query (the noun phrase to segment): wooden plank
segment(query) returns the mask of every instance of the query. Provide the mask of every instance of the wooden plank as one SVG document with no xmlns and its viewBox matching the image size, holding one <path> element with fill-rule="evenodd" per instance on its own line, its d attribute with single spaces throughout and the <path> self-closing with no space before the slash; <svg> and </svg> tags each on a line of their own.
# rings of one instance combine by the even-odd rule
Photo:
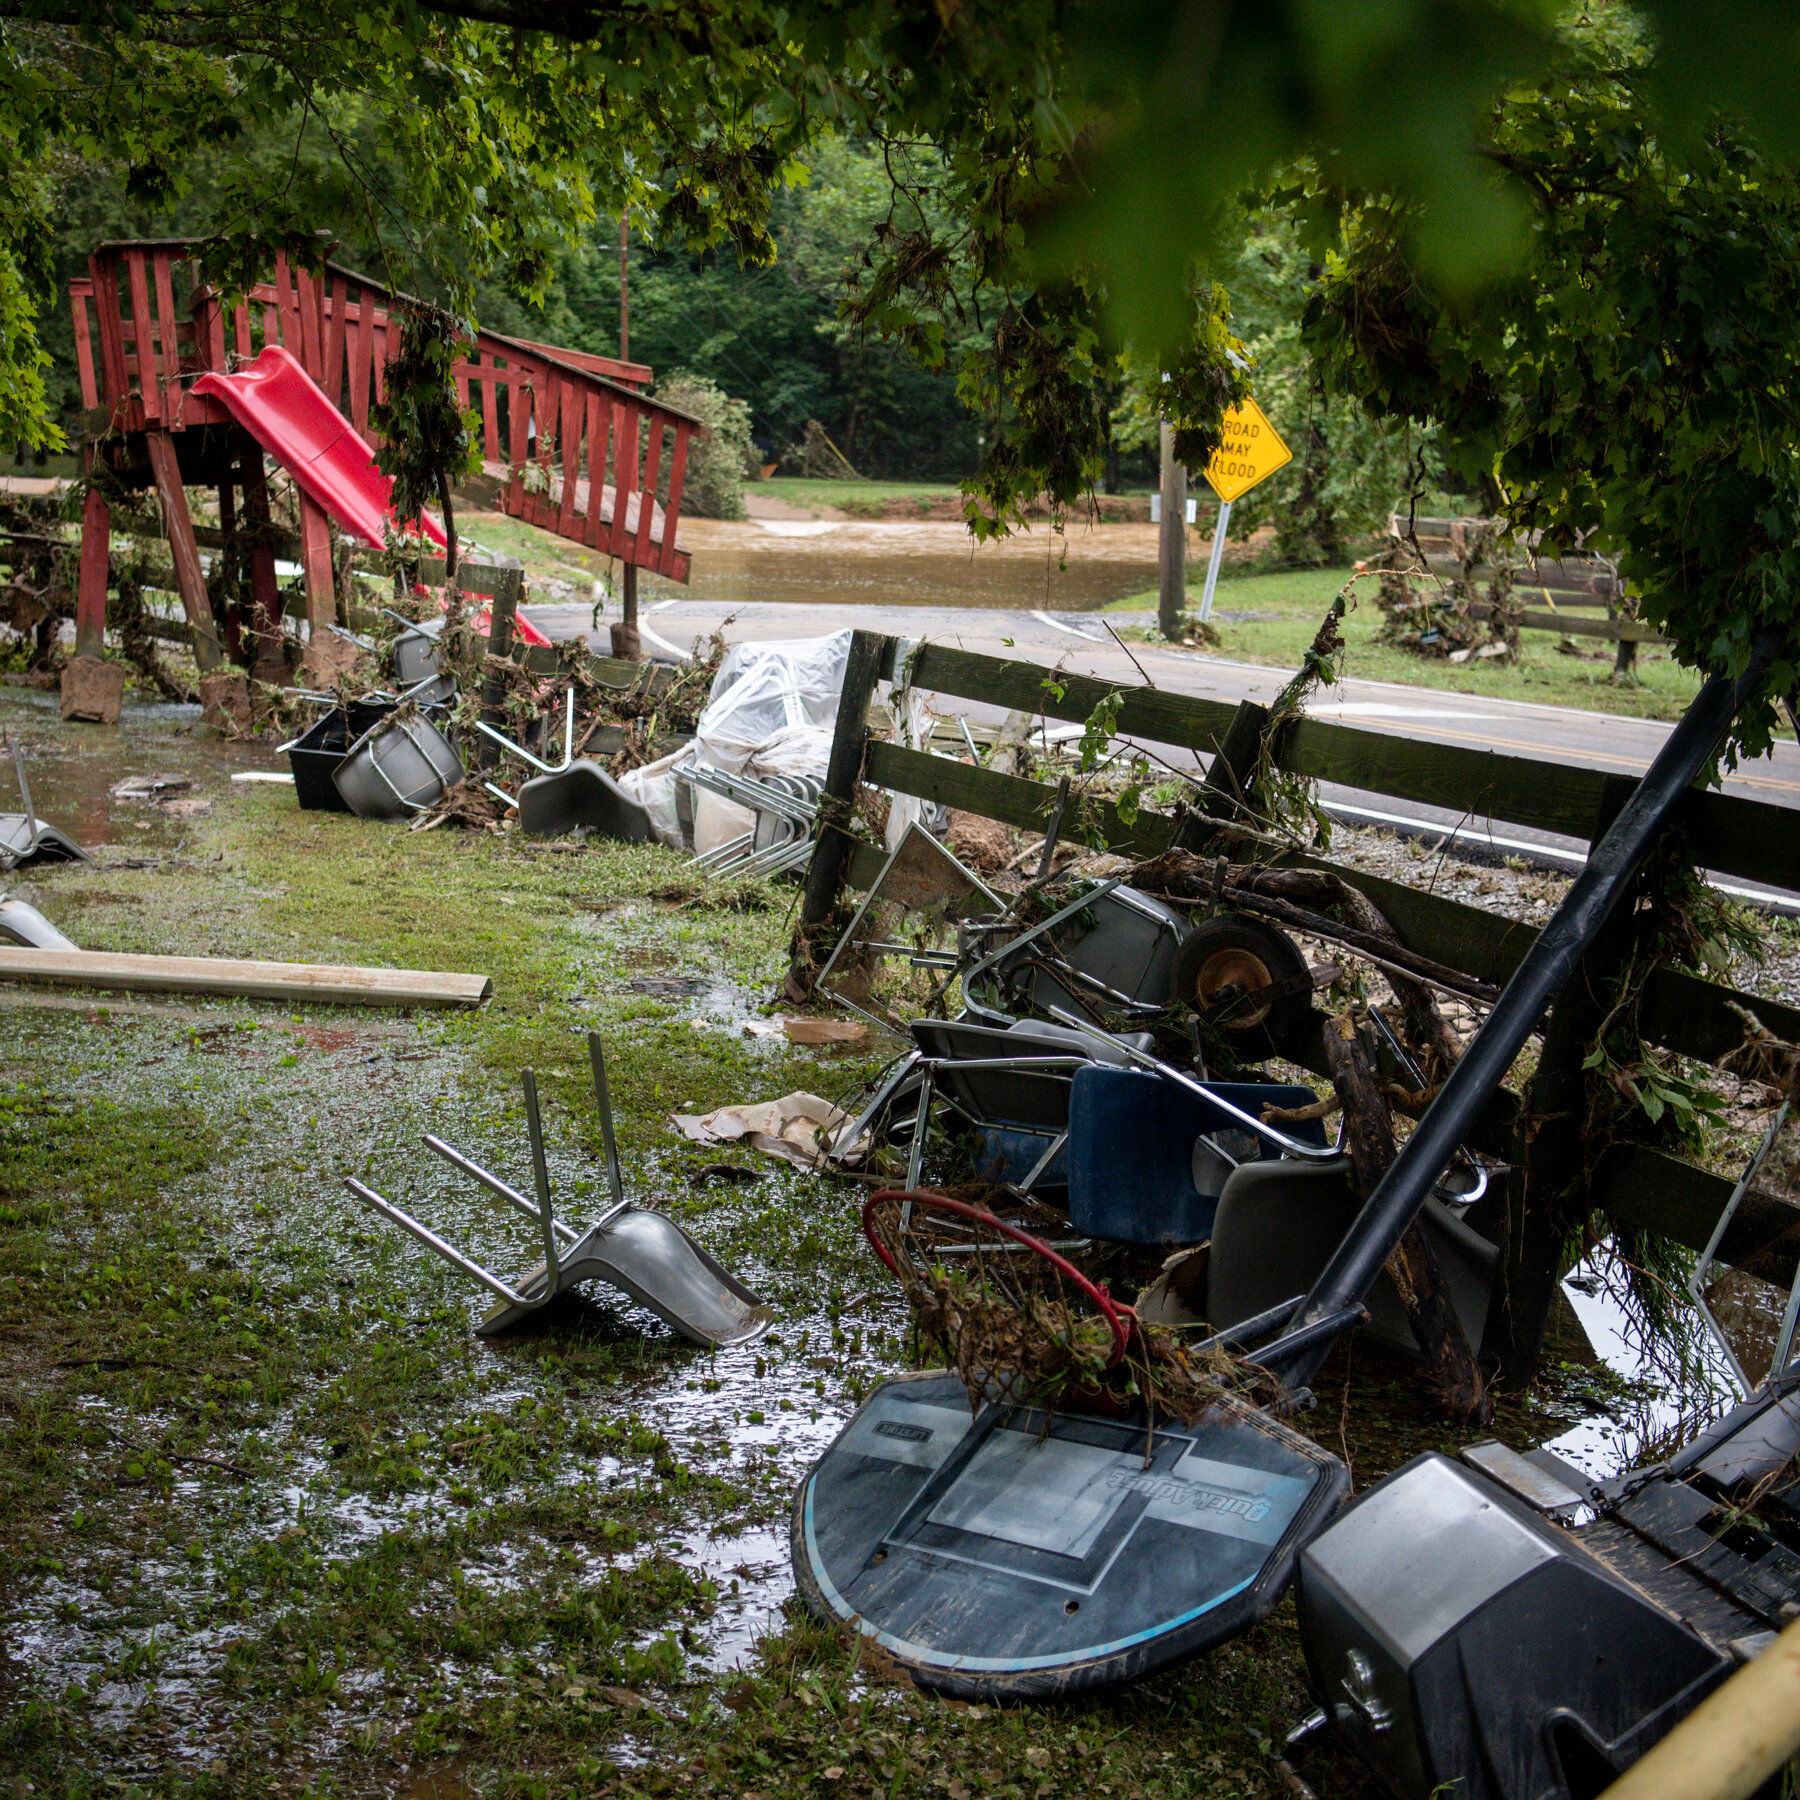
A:
<svg viewBox="0 0 1800 1800">
<path fill-rule="evenodd" d="M 322 382 L 324 374 L 324 352 L 321 329 L 319 282 L 303 267 L 292 271 L 296 288 L 300 333 L 300 357 L 309 375 L 317 382 Z"/>
<path fill-rule="evenodd" d="M 593 396 L 600 406 L 587 435 L 587 529 L 581 533 L 581 541 L 596 552 L 607 539 L 607 474 L 611 474 L 614 487 L 612 502 L 617 509 L 617 464 L 619 460 L 619 410 L 602 399 L 597 388 Z"/>
<path fill-rule="evenodd" d="M 1701 1061 L 1718 1064 L 1742 1047 L 1747 1032 L 1743 1021 L 1730 1007 L 1742 1006 L 1772 1032 L 1789 1042 L 1800 1042 L 1800 1009 L 1778 1001 L 1756 997 L 1690 973 L 1665 968 L 1655 971 L 1645 987 L 1640 1013 L 1640 1029 L 1647 1040 Z"/>
<path fill-rule="evenodd" d="M 650 550 L 656 505 L 656 497 L 662 441 L 664 432 L 661 420 L 651 415 L 642 486 L 639 491 L 638 524 L 630 561 L 641 567 L 651 562 Z"/>
<path fill-rule="evenodd" d="M 171 437 L 166 431 L 152 430 L 146 433 L 146 442 L 170 547 L 176 581 L 188 623 L 195 633 L 195 661 L 202 675 L 219 668 L 224 657 L 218 641 L 193 525 Z"/>
<path fill-rule="evenodd" d="M 490 352 L 481 356 L 481 410 L 483 434 L 483 458 L 488 461 L 499 461 L 502 455 L 497 409 L 499 384 L 495 378 L 494 359 Z"/>
<path fill-rule="evenodd" d="M 1328 870 L 1365 895 L 1388 919 L 1402 944 L 1475 978 L 1501 987 L 1509 979 L 1538 933 L 1532 925 L 1323 858 L 1297 853 L 1280 859 L 1292 865 Z M 1647 1040 L 1699 1060 L 1716 1063 L 1739 1048 L 1745 1032 L 1730 1003 L 1742 1004 L 1787 1041 L 1800 1041 L 1800 1009 L 1740 994 L 1729 987 L 1674 970 L 1660 970 L 1647 983 L 1642 1021 Z M 1024 829 L 1043 830 L 1054 802 L 1055 788 L 886 743 L 870 744 L 865 758 L 864 779 L 872 784 L 948 804 Z M 1174 822 L 1164 815 L 1140 812 L 1132 829 L 1125 828 L 1110 805 L 1099 812 L 1109 843 L 1127 854 L 1152 855 L 1168 845 Z"/>
<path fill-rule="evenodd" d="M 99 487 L 90 485 L 84 501 L 76 613 L 76 655 L 99 657 L 103 651 L 106 607 L 110 568 L 111 513 Z"/>
<path fill-rule="evenodd" d="M 1585 839 L 1595 818 L 1604 778 L 1598 771 L 1304 719 L 1295 724 L 1282 747 L 1282 768 L 1298 774 L 1363 790 Z"/>
<path fill-rule="evenodd" d="M 149 292 L 141 253 L 126 253 L 126 270 L 133 315 L 135 363 L 145 419 L 155 424 L 163 419 L 163 403 L 154 360 Z"/>
<path fill-rule="evenodd" d="M 160 344 L 166 411 L 173 415 L 173 422 L 179 426 L 183 390 L 180 383 L 180 353 L 177 338 L 177 322 L 172 284 L 171 259 L 166 251 L 152 254 L 153 297 L 156 313 L 154 328 Z"/>
<path fill-rule="evenodd" d="M 336 615 L 336 596 L 328 517 L 325 511 L 308 493 L 300 492 L 301 556 L 305 579 L 307 617 L 312 631 L 321 635 Z"/>
<path fill-rule="evenodd" d="M 84 408 L 93 409 L 100 405 L 89 322 L 88 302 L 93 292 L 92 283 L 76 281 L 70 284 L 70 302 L 76 355 Z"/>
<path fill-rule="evenodd" d="M 979 700 L 995 706 L 1082 724 L 1111 693 L 1123 694 L 1117 731 L 1146 741 L 1212 753 L 1223 739 L 1236 709 L 1235 705 L 1072 674 L 1056 673 L 1023 659 L 1003 659 L 926 642 L 911 662 L 911 684 L 921 690 Z"/>
<path fill-rule="evenodd" d="M 1638 620 L 1590 619 L 1566 613 L 1527 609 L 1519 615 L 1522 628 L 1552 631 L 1572 637 L 1588 637 L 1617 642 L 1625 641 L 1654 646 L 1664 646 L 1670 641 L 1659 635 L 1653 627 Z"/>
<path fill-rule="evenodd" d="M 1616 1144 L 1606 1152 L 1596 1171 L 1590 1192 L 1613 1219 L 1658 1231 L 1691 1249 L 1703 1250 L 1736 1183 L 1734 1178 L 1711 1173 L 1670 1155 L 1638 1144 Z M 1720 1247 L 1720 1260 L 1736 1266 L 1756 1255 L 1785 1233 L 1795 1232 L 1795 1243 L 1777 1253 L 1782 1281 L 1790 1278 L 1800 1246 L 1800 1205 L 1753 1188 L 1747 1192 Z"/>
<path fill-rule="evenodd" d="M 669 500 L 665 510 L 660 553 L 656 566 L 664 576 L 676 576 L 677 553 L 677 532 L 680 515 L 680 502 L 692 429 L 679 421 L 676 426 L 669 487 Z M 676 578 L 685 580 L 685 572 Z"/>
<path fill-rule="evenodd" d="M 102 373 L 106 388 L 100 403 L 110 411 L 128 388 L 122 327 L 120 318 L 116 255 L 97 253 L 89 258 L 90 281 L 93 285 L 97 323 L 101 345 Z"/>
<path fill-rule="evenodd" d="M 491 979 L 479 974 L 207 958 L 45 950 L 0 944 L 0 978 L 63 986 L 308 1001 L 326 1004 L 405 1006 L 475 1006 L 492 996 Z"/>
<path fill-rule="evenodd" d="M 1583 839 L 1589 835 L 1605 778 L 1599 771 L 1303 718 L 1292 728 L 1283 745 L 1282 766 L 1297 774 L 1371 792 Z M 1027 661 L 996 658 L 926 642 L 914 655 L 910 680 L 921 689 L 1080 723 L 1111 693 L 1121 693 L 1118 730 L 1135 738 L 1212 752 L 1225 735 L 1234 709 L 1228 705 L 1051 671 Z M 1800 891 L 1800 834 L 1795 809 L 1697 790 L 1677 814 L 1701 867 Z M 1043 685 L 1053 679 L 1063 693 Z"/>
<path fill-rule="evenodd" d="M 328 270 L 321 283 L 326 301 L 325 360 L 322 387 L 333 407 L 341 410 L 343 393 L 348 299 L 347 284 L 342 276 Z"/>
<path fill-rule="evenodd" d="M 368 421 L 371 392 L 371 361 L 373 352 L 374 310 L 371 296 L 365 288 L 359 297 L 354 339 L 348 367 L 351 423 L 373 448 L 378 437 Z"/>
<path fill-rule="evenodd" d="M 576 495 L 581 463 L 585 395 L 572 382 L 564 381 L 560 386 L 561 425 L 559 446 L 562 474 L 562 489 L 557 515 L 556 531 L 559 536 L 570 539 L 574 534 Z"/>
<path fill-rule="evenodd" d="M 504 510 L 515 517 L 523 511 L 524 484 L 523 477 L 529 449 L 529 434 L 528 421 L 534 399 L 534 390 L 528 382 L 518 382 L 512 386 L 509 396 L 509 427 L 512 479 Z"/>
<path fill-rule="evenodd" d="M 653 695 L 672 685 L 677 672 L 666 664 L 647 664 L 590 653 L 583 666 L 591 677 L 604 685 L 628 690 L 641 681 L 648 681 L 647 692 Z M 517 656 L 531 672 L 553 676 L 560 674 L 563 668 L 558 649 L 554 647 L 535 646 L 521 648 Z M 653 671 L 648 677 L 644 672 L 646 667 Z"/>
<path fill-rule="evenodd" d="M 892 667 L 892 641 L 880 634 L 854 629 L 850 641 L 827 772 L 818 803 L 818 833 L 804 878 L 799 915 L 790 947 L 790 963 L 783 992 L 797 1001 L 810 995 L 815 971 L 829 954 L 845 864 L 857 842 L 852 832 L 855 792 L 863 771 L 868 709 L 885 666 Z M 623 499 L 615 499 L 615 517 L 623 513 Z"/>
<path fill-rule="evenodd" d="M 623 558 L 626 546 L 626 529 L 630 493 L 636 482 L 638 445 L 637 432 L 638 412 L 616 401 L 612 407 L 613 421 L 612 431 L 614 496 L 613 515 L 607 543 L 608 555 Z"/>
<path fill-rule="evenodd" d="M 1057 790 L 1045 784 L 977 768 L 970 764 L 884 742 L 870 742 L 864 760 L 864 781 L 898 792 L 972 811 L 1023 830 L 1047 830 Z M 1164 815 L 1140 811 L 1132 825 L 1123 823 L 1112 801 L 1086 800 L 1064 822 L 1064 838 L 1089 842 L 1091 832 L 1103 837 L 1107 849 L 1147 858 L 1166 848 L 1173 837 L 1173 822 Z"/>
<path fill-rule="evenodd" d="M 1689 848 L 1696 866 L 1792 890 L 1800 890 L 1800 811 L 1717 791 L 1697 790 L 1683 800 L 1675 819 L 1687 836 Z"/>
</svg>

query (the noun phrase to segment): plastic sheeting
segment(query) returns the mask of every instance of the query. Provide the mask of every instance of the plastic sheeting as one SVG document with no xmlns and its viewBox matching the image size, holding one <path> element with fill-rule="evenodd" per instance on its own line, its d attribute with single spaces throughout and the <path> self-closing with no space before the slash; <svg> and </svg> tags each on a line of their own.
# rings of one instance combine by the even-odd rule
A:
<svg viewBox="0 0 1800 1800">
<path fill-rule="evenodd" d="M 729 773 L 741 773 L 753 754 L 783 732 L 799 726 L 834 726 L 852 635 L 850 628 L 816 639 L 739 644 L 723 658 L 708 704 L 697 722 L 695 741 L 701 761 Z"/>
<path fill-rule="evenodd" d="M 832 737 L 852 633 L 848 629 L 816 639 L 741 644 L 732 648 L 722 662 L 693 740 L 679 751 L 619 778 L 620 789 L 648 811 L 658 840 L 673 847 L 704 850 L 711 844 L 694 842 L 681 819 L 676 786 L 684 769 L 701 764 L 732 774 L 810 776 L 822 781 L 828 769 Z M 749 829 L 741 820 L 722 830 L 739 809 L 720 799 L 696 797 L 708 814 L 708 840 Z"/>
</svg>

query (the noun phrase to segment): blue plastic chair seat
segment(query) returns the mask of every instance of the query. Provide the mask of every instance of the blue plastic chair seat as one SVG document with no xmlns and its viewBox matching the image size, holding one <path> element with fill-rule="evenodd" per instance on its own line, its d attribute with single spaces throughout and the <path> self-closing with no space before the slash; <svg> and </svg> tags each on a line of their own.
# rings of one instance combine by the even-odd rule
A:
<svg viewBox="0 0 1800 1800">
<path fill-rule="evenodd" d="M 1232 1165 L 1216 1154 L 1196 1156 L 1196 1140 L 1205 1135 L 1220 1138 L 1237 1162 L 1277 1157 L 1280 1152 L 1187 1087 L 1145 1071 L 1090 1064 L 1075 1072 L 1071 1088 L 1067 1158 L 1070 1224 L 1083 1235 L 1140 1245 L 1194 1244 L 1210 1236 L 1217 1202 Z M 1307 1087 L 1269 1083 L 1213 1083 L 1208 1089 L 1253 1118 L 1267 1105 L 1290 1108 L 1312 1104 L 1317 1096 Z M 1321 1121 L 1281 1127 L 1287 1136 L 1324 1147 L 1327 1141 Z"/>
</svg>

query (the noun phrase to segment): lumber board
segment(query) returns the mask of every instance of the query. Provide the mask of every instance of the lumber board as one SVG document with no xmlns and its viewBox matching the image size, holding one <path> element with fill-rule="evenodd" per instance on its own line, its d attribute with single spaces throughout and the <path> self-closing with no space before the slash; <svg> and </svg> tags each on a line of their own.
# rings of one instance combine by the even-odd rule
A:
<svg viewBox="0 0 1800 1800">
<path fill-rule="evenodd" d="M 1293 773 L 1365 791 L 1587 840 L 1594 828 L 1606 776 L 1598 770 L 1303 718 L 1289 730 L 1281 747 L 1281 765 Z M 1211 754 L 1222 740 L 1236 708 L 1224 703 L 1052 671 L 1022 659 L 1004 659 L 925 642 L 911 655 L 910 680 L 922 689 L 1081 724 L 1113 692 L 1121 695 L 1117 728 L 1120 734 Z M 1792 809 L 1697 789 L 1678 813 L 1700 866 L 1741 878 L 1800 890 L 1800 837 Z"/>
<path fill-rule="evenodd" d="M 1302 718 L 1293 725 L 1280 748 L 1282 768 L 1300 775 L 1468 814 L 1586 839 L 1594 828 L 1605 778 L 1599 771 L 1517 756 Z"/>
<path fill-rule="evenodd" d="M 864 780 L 886 789 L 981 814 L 1020 829 L 1046 830 L 1055 804 L 1056 788 L 1023 778 L 999 774 L 965 763 L 881 741 L 868 744 L 864 766 Z M 1173 821 L 1163 815 L 1140 810 L 1133 824 L 1126 825 L 1112 801 L 1091 801 L 1084 804 L 1081 818 L 1065 819 L 1064 836 L 1073 841 L 1086 841 L 1088 826 L 1098 826 L 1107 847 L 1120 853 L 1148 857 L 1167 847 L 1173 836 Z"/>
<path fill-rule="evenodd" d="M 480 974 L 188 957 L 49 950 L 0 944 L 0 978 L 57 985 L 151 992 L 312 1001 L 316 1003 L 393 1006 L 474 1006 L 492 996 L 492 981 Z"/>
<path fill-rule="evenodd" d="M 1538 934 L 1531 924 L 1325 858 L 1296 852 L 1283 859 L 1293 865 L 1328 870 L 1365 895 L 1387 918 L 1403 944 L 1479 980 L 1502 987 Z M 1745 1030 L 1730 1003 L 1744 1005 L 1772 1031 L 1791 1042 L 1800 1040 L 1800 1009 L 1776 1001 L 1755 998 L 1692 974 L 1663 968 L 1653 974 L 1646 986 L 1641 1026 L 1648 1041 L 1704 1062 L 1718 1063 L 1741 1045 Z M 1052 785 L 977 769 L 971 765 L 885 743 L 869 745 L 864 779 L 893 791 L 942 802 L 1026 830 L 1044 830 L 1055 801 Z M 1171 841 L 1176 825 L 1165 815 L 1142 811 L 1128 830 L 1110 805 L 1097 809 L 1110 845 L 1125 854 L 1154 855 Z M 857 890 L 865 890 L 879 872 L 884 858 L 874 846 L 859 846 L 846 869 L 846 880 Z"/>
<path fill-rule="evenodd" d="M 1211 754 L 1223 738 L 1237 707 L 1233 703 L 1205 700 L 1167 691 L 1046 669 L 1023 659 L 1004 659 L 927 642 L 911 657 L 910 680 L 918 688 L 1074 723 L 1084 723 L 1102 701 L 1115 692 L 1123 696 L 1116 728 L 1120 734 Z"/>
<path fill-rule="evenodd" d="M 1703 1250 L 1732 1192 L 1735 1181 L 1646 1146 L 1624 1143 L 1609 1148 L 1596 1169 L 1591 1189 L 1595 1201 L 1615 1220 L 1655 1230 L 1694 1250 Z M 1800 1206 L 1754 1187 L 1747 1191 L 1717 1254 L 1722 1262 L 1739 1265 L 1791 1230 L 1795 1238 L 1771 1259 L 1782 1280 L 1790 1279 L 1800 1242 Z"/>
<path fill-rule="evenodd" d="M 665 664 L 651 664 L 649 677 L 644 676 L 645 664 L 624 659 L 596 655 L 589 652 L 585 665 L 587 670 L 600 684 L 616 688 L 631 688 L 640 680 L 648 680 L 647 692 L 653 695 L 662 692 L 675 680 L 677 671 Z M 534 673 L 556 676 L 563 672 L 560 646 L 532 646 L 523 648 L 522 661 Z"/>
</svg>

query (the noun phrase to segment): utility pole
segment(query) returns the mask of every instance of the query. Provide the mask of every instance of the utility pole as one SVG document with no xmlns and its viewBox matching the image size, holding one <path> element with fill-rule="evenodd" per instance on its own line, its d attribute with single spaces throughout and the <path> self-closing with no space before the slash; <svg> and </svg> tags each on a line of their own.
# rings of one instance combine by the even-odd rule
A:
<svg viewBox="0 0 1800 1800">
<path fill-rule="evenodd" d="M 1166 420 L 1160 425 L 1160 509 L 1158 626 L 1165 639 L 1177 640 L 1182 632 L 1181 619 L 1186 607 L 1186 542 L 1187 470 L 1175 460 L 1173 449 L 1174 429 Z"/>
<path fill-rule="evenodd" d="M 622 565 L 622 620 L 612 630 L 612 646 L 615 657 L 634 661 L 641 660 L 641 641 L 638 624 L 638 569 L 628 561 Z M 628 214 L 622 210 L 619 223 L 619 357 L 622 363 L 629 360 L 628 289 Z M 615 482 L 615 507 L 625 505 L 623 482 Z M 640 504 L 653 504 L 654 496 L 641 496 Z M 636 463 L 634 443 L 631 466 Z"/>
</svg>

